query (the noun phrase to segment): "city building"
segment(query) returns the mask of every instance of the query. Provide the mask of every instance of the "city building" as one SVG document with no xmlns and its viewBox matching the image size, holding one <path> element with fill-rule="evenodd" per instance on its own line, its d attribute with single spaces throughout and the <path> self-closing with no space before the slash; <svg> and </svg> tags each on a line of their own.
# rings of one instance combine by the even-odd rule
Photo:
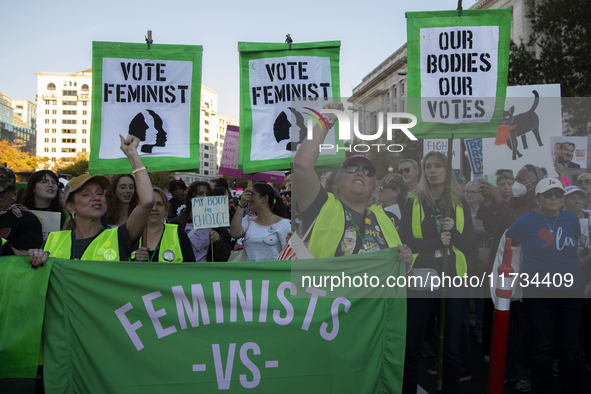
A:
<svg viewBox="0 0 591 394">
<path fill-rule="evenodd" d="M 37 72 L 37 121 L 39 126 L 37 136 L 37 156 L 48 157 L 53 163 L 52 168 L 63 163 L 74 161 L 76 156 L 80 153 L 88 153 L 90 149 L 90 134 L 92 74 L 90 69 L 74 73 L 58 72 Z"/>
<path fill-rule="evenodd" d="M 35 155 L 36 134 L 36 105 L 30 101 L 24 100 L 14 100 L 4 93 L 0 91 L 0 132 L 1 140 L 8 141 L 15 144 L 25 145 L 20 149 L 32 155 Z"/>
<path fill-rule="evenodd" d="M 221 159 L 227 125 L 238 125 L 238 121 L 229 117 L 218 113 L 218 96 L 215 91 L 202 85 L 201 90 L 200 140 L 200 168 L 198 172 L 179 172 L 175 173 L 175 179 L 182 179 L 185 183 L 189 184 L 196 181 L 208 181 L 218 177 L 218 171 Z"/>
</svg>

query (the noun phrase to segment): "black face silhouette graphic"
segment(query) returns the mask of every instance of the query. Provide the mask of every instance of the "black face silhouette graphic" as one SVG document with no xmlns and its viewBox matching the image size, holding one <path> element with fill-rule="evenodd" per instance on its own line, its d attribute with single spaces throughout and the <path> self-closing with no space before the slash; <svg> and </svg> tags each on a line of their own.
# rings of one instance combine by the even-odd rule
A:
<svg viewBox="0 0 591 394">
<path fill-rule="evenodd" d="M 291 138 L 291 134 L 290 129 L 293 125 L 288 121 L 286 113 L 282 111 L 275 120 L 273 128 L 275 138 L 278 143 L 281 141 Z M 293 108 L 289 107 L 296 120 L 296 125 L 299 129 L 299 133 L 300 137 L 298 142 L 289 142 L 286 146 L 286 150 L 291 151 L 296 151 L 298 145 L 304 140 L 305 136 L 305 128 L 303 119 L 303 115 Z"/>
<path fill-rule="evenodd" d="M 155 144 L 146 144 L 141 147 L 141 152 L 146 153 L 152 153 L 152 151 L 155 146 L 159 147 L 163 147 L 166 145 L 167 135 L 163 128 L 163 122 L 160 116 L 151 110 L 147 110 L 148 114 L 152 117 L 154 126 L 157 132 Z M 146 141 L 146 133 L 149 128 L 143 113 L 139 112 L 132 120 L 129 125 L 129 129 L 128 134 L 132 135 L 140 139 L 140 141 Z"/>
</svg>

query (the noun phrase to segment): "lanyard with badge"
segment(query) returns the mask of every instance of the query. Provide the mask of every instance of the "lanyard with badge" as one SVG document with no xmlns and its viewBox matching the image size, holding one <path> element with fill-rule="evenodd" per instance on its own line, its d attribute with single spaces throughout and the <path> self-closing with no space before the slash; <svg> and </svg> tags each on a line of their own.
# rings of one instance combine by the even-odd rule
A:
<svg viewBox="0 0 591 394">
<path fill-rule="evenodd" d="M 443 221 L 443 218 L 441 214 L 437 215 L 433 204 L 431 204 L 434 219 L 436 223 L 437 229 L 437 234 L 441 234 L 442 225 Z M 443 257 L 442 249 L 436 249 L 434 253 L 434 258 L 439 258 Z"/>
<path fill-rule="evenodd" d="M 379 246 L 376 244 L 371 248 L 367 247 L 370 246 L 366 243 L 365 234 L 365 224 L 366 216 L 364 212 L 362 221 L 362 225 L 361 229 L 358 228 L 353 217 L 346 206 L 343 204 L 345 210 L 347 214 L 351 219 L 351 223 L 352 223 L 363 246 L 363 250 L 356 242 L 355 250 L 354 248 L 353 254 L 362 253 L 366 253 L 375 251 L 379 250 Z"/>
</svg>

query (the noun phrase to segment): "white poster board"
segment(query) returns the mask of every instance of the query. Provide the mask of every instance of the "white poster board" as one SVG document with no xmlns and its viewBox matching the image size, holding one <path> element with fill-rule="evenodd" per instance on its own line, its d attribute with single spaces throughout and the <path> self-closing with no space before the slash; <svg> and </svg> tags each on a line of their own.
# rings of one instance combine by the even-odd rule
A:
<svg viewBox="0 0 591 394">
<path fill-rule="evenodd" d="M 211 196 L 207 197 L 192 198 L 192 208 L 193 228 L 192 232 L 202 228 L 207 228 L 230 227 L 230 222 L 228 196 Z"/>
<path fill-rule="evenodd" d="M 484 175 L 493 175 L 497 169 L 511 169 L 515 175 L 526 164 L 531 164 L 541 167 L 545 167 L 551 177 L 555 177 L 554 164 L 549 154 L 550 138 L 562 136 L 562 123 L 560 89 L 560 84 L 550 85 L 529 85 L 508 87 L 504 115 L 496 138 L 483 138 Z M 506 142 L 515 140 L 515 144 Z"/>
<path fill-rule="evenodd" d="M 448 139 L 425 139 L 423 147 L 423 156 L 432 151 L 436 151 L 442 153 L 447 157 L 448 149 Z M 460 170 L 461 162 L 460 158 L 461 150 L 461 139 L 453 139 L 452 156 L 452 168 L 456 170 Z"/>
<path fill-rule="evenodd" d="M 46 240 L 50 232 L 60 231 L 61 217 L 61 213 L 57 212 L 42 211 L 36 210 L 30 210 L 30 212 L 36 215 L 42 225 L 43 241 L 47 241 Z"/>
</svg>

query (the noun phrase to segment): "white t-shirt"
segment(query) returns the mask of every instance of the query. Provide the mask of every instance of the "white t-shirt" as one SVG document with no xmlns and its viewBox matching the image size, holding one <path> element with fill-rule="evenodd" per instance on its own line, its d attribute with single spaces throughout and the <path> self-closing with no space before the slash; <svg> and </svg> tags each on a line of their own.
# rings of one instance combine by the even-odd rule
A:
<svg viewBox="0 0 591 394">
<path fill-rule="evenodd" d="M 246 216 L 242 219 L 242 228 L 246 230 L 243 243 L 243 246 L 247 256 L 247 261 L 275 261 L 286 243 L 286 238 L 287 234 L 291 229 L 290 223 L 287 219 L 283 219 L 276 223 L 270 226 L 261 226 L 254 221 L 254 218 L 248 219 L 250 217 Z"/>
</svg>

